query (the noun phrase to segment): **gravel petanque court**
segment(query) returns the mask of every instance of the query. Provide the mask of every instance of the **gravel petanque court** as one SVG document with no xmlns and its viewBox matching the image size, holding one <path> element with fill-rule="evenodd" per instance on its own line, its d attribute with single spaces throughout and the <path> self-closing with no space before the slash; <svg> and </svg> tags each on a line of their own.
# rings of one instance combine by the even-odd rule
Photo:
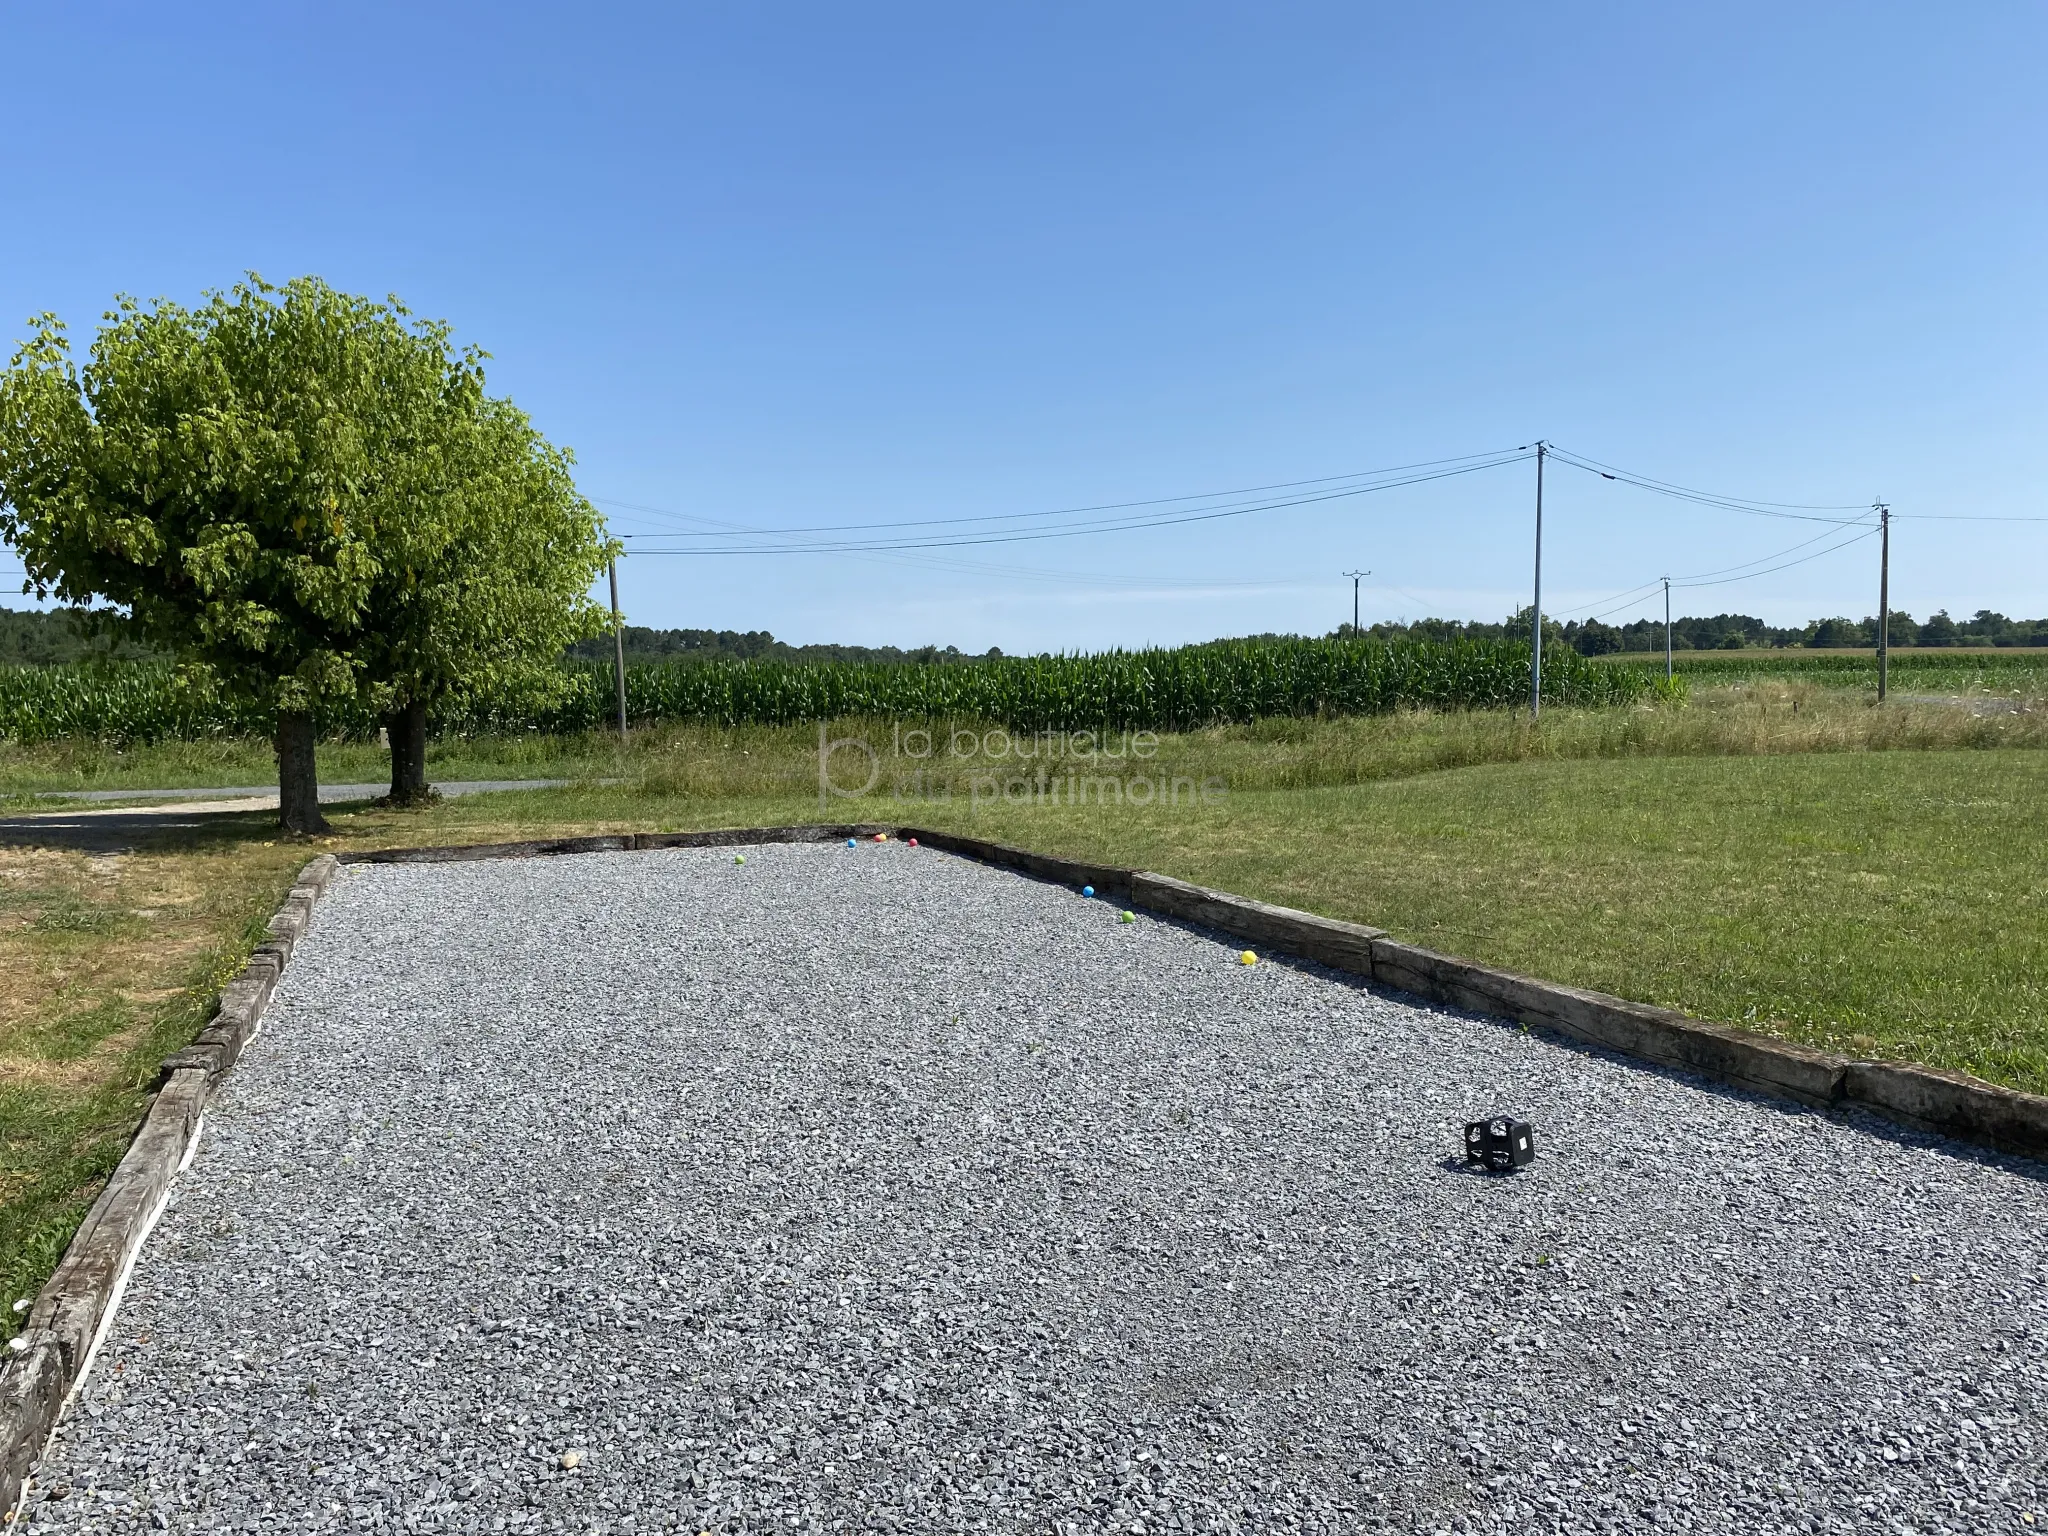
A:
<svg viewBox="0 0 2048 1536">
<path fill-rule="evenodd" d="M 946 855 L 892 843 L 699 850 L 343 869 L 203 1133 L 80 1395 L 45 1458 L 24 1521 L 30 1531 L 1116 1532 L 2048 1531 L 2048 1188 L 2040 1168 L 1701 1086 L 1283 963 L 1236 964 L 1237 945 Z M 1505 1106 L 1539 1127 L 1538 1162 L 1511 1178 L 1456 1167 L 1462 1121 Z"/>
</svg>

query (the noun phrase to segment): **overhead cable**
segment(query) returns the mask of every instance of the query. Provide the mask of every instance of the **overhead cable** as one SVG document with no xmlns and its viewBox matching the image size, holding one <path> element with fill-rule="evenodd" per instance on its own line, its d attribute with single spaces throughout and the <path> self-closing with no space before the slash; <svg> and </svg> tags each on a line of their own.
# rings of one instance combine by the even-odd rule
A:
<svg viewBox="0 0 2048 1536">
<path fill-rule="evenodd" d="M 1013 522 L 1030 519 L 1047 519 L 1156 506 L 1179 505 L 1239 496 L 1261 496 L 1269 492 L 1295 490 L 1310 486 L 1333 486 L 1346 481 L 1377 480 L 1414 471 L 1462 465 L 1480 469 L 1526 456 L 1523 449 L 1494 451 L 1315 478 L 1223 490 L 1039 511 L 926 519 L 784 527 L 742 527 L 647 505 L 600 497 L 590 499 L 634 511 L 705 523 L 718 531 L 709 536 L 753 536 L 862 532 L 888 529 Z"/>
<path fill-rule="evenodd" d="M 1673 581 L 1674 588 L 1697 588 L 1736 583 L 1791 568 L 1845 549 L 1876 535 L 1879 530 L 1873 527 L 1866 527 L 1859 533 L 1827 548 L 1802 557 L 1744 575 L 1727 577 L 1711 580 Z"/>
<path fill-rule="evenodd" d="M 1756 515 L 1787 515 L 1823 512 L 1849 512 L 1867 514 L 1866 504 L 1820 504 L 1786 503 L 1715 493 L 1660 480 L 1560 448 L 1551 444 L 1551 455 L 1587 472 L 1671 497 Z M 1801 520 L 1831 521 L 1823 518 L 1808 518 Z"/>
<path fill-rule="evenodd" d="M 1231 506 L 1018 532 L 992 532 L 885 540 L 840 540 L 743 547 L 696 547 L 659 549 L 636 545 L 635 553 L 690 554 L 820 554 L 864 551 L 925 549 L 1034 541 L 1198 523 L 1347 498 L 1474 473 L 1527 459 L 1530 454 L 1514 452 L 1462 466 L 1302 496 L 1271 498 Z"/>
<path fill-rule="evenodd" d="M 1673 589 L 1695 589 L 1743 582 L 1797 566 L 1853 546 L 1875 535 L 1880 530 L 1867 526 L 1860 533 L 1800 558 L 1737 575 L 1719 576 L 1707 572 L 1711 578 L 1673 579 L 1670 584 Z M 1592 622 L 1640 604 L 1658 593 L 1663 588 L 1661 580 L 1634 590 L 1621 601 L 1588 616 L 1586 622 Z M 1826 538 L 1835 536 L 1832 531 L 1819 537 Z M 1742 567 L 1725 568 L 1740 571 Z M 1797 544 L 1790 549 L 1805 547 Z"/>
</svg>

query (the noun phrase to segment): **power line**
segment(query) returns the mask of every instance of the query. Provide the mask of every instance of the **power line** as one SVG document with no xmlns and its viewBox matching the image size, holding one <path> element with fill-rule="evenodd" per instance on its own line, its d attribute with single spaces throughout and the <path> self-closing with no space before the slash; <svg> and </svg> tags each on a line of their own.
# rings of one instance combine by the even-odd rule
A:
<svg viewBox="0 0 2048 1536">
<path fill-rule="evenodd" d="M 1879 530 L 1874 526 L 1866 525 L 1861 533 L 1798 559 L 1741 574 L 1713 579 L 1670 579 L 1669 586 L 1675 589 L 1695 589 L 1738 583 L 1794 567 L 1853 546 L 1875 535 Z M 1586 622 L 1592 622 L 1636 605 L 1659 587 L 1660 582 L 1653 582 L 1632 591 L 1624 600 L 1589 616 Z M 1743 567 L 1730 567 L 1729 570 L 1741 570 Z M 1804 547 L 1796 544 L 1792 549 Z M 1762 557 L 1771 560 L 1776 556 Z M 1825 533 L 1822 538 L 1833 536 Z"/>
<path fill-rule="evenodd" d="M 1851 547 L 1880 531 L 1868 523 L 1869 509 L 1847 505 L 1788 503 L 1722 495 L 1639 474 L 1585 456 L 1553 448 L 1553 456 L 1594 475 L 1689 503 L 1750 515 L 1828 524 L 1828 530 L 1773 555 L 1689 577 L 1659 579 L 1614 595 L 1619 601 L 1601 599 L 1585 609 L 1611 603 L 1585 619 L 1589 624 L 1636 605 L 1661 587 L 1667 601 L 1671 588 L 1698 589 L 1744 582 L 1795 567 Z M 1863 531 L 1796 559 L 1784 560 L 1778 558 L 1835 536 L 1842 529 L 1859 527 Z M 1849 518 L 1824 517 L 1816 514 L 1854 510 L 1860 515 Z"/>
<path fill-rule="evenodd" d="M 1469 474 L 1524 460 L 1532 455 L 1513 451 L 1505 455 L 1458 467 L 1306 496 L 1269 499 L 1232 507 L 1191 511 L 1177 515 L 1112 520 L 1069 527 L 1010 533 L 993 533 L 894 540 L 818 542 L 747 547 L 641 548 L 636 553 L 685 554 L 812 554 L 912 550 L 1037 541 L 1102 533 L 1133 531 L 1216 520 L 1358 496 Z"/>
<path fill-rule="evenodd" d="M 873 555 L 873 559 L 965 574 L 1010 578 L 1109 591 L 1141 592 L 1194 586 L 1217 590 L 1266 588 L 1278 585 L 1300 585 L 1271 578 L 1256 580 L 1227 580 L 1132 576 L 1118 577 L 1065 572 L 971 560 L 935 554 L 922 555 L 912 552 L 886 552 Z"/>
<path fill-rule="evenodd" d="M 1982 522 L 2006 522 L 2039 523 L 2048 522 L 2048 516 L 1975 515 L 1967 514 L 1912 514 L 1892 513 L 1892 519 L 1973 521 Z"/>
<path fill-rule="evenodd" d="M 1768 502 L 1756 496 L 1725 496 L 1719 492 L 1704 492 L 1693 485 L 1683 485 L 1606 463 L 1582 453 L 1573 453 L 1573 459 L 1580 459 L 1598 471 L 1645 485 L 1651 485 L 1687 496 L 1703 496 L 1715 502 L 1738 502 L 1744 506 L 1766 506 L 1787 512 L 1868 512 L 1870 508 L 1854 502 Z M 1561 449 L 1552 449 L 1552 453 L 1566 453 Z"/>
<path fill-rule="evenodd" d="M 843 552 L 841 558 L 872 564 L 903 566 L 970 575 L 1051 583 L 1071 589 L 1134 592 L 1161 591 L 1194 586 L 1207 590 L 1248 590 L 1290 585 L 1272 578 L 1242 581 L 1132 576 L 1111 577 L 997 563 L 941 554 L 909 551 Z M 641 547 L 628 553 L 658 554 L 662 553 L 685 554 L 697 551 L 663 550 Z"/>
<path fill-rule="evenodd" d="M 858 550 L 939 548 L 970 544 L 1019 542 L 1103 532 L 1115 532 L 1212 520 L 1344 498 L 1471 473 L 1516 461 L 1528 455 L 1510 453 L 1434 473 L 1414 475 L 1305 496 L 1260 499 L 1222 508 L 1190 509 L 1180 515 L 1161 515 L 1101 520 L 1092 523 L 1015 533 L 989 533 L 882 540 L 819 541 L 737 550 L 714 547 L 649 551 L 668 553 L 830 553 Z M 761 530 L 771 536 L 780 536 L 780 530 Z"/>
<path fill-rule="evenodd" d="M 1828 538 L 1836 536 L 1831 529 L 1767 556 L 1710 571 L 1667 578 L 1673 585 L 1682 586 L 1708 584 L 1709 579 L 1727 576 L 1746 571 L 1751 567 L 1763 565 Z"/>
<path fill-rule="evenodd" d="M 1649 583 L 1644 590 L 1631 596 L 1626 600 L 1598 612 L 1587 615 L 1584 622 L 1588 624 L 1603 620 L 1615 613 L 1638 606 L 1642 602 L 1657 594 L 1661 588 L 1661 583 Z"/>
<path fill-rule="evenodd" d="M 1868 508 L 1859 504 L 1814 504 L 1784 503 L 1725 495 L 1659 480 L 1553 446 L 1551 455 L 1591 473 L 1677 499 L 1757 515 L 1794 517 L 1798 520 L 1847 522 L 1853 520 L 1800 517 L 1804 513 L 1850 510 L 1867 516 Z"/>
<path fill-rule="evenodd" d="M 1587 603 L 1563 610 L 1553 610 L 1551 616 L 1556 618 L 1574 615 L 1616 600 L 1623 600 L 1621 606 L 1626 606 L 1626 600 L 1655 591 L 1659 585 L 1659 581 L 1651 581 L 1623 591 L 1612 593 Z"/>
<path fill-rule="evenodd" d="M 1740 582 L 1792 568 L 1852 546 L 1876 535 L 1879 529 L 1866 526 L 1860 533 L 1828 548 L 1800 558 L 1743 575 L 1713 580 L 1700 580 L 1685 582 L 1674 581 L 1674 587 L 1687 588 L 1701 588 Z"/>
<path fill-rule="evenodd" d="M 1260 496 L 1268 492 L 1362 480 L 1371 480 L 1449 465 L 1469 465 L 1474 468 L 1492 467 L 1492 463 L 1474 463 L 1479 460 L 1509 462 L 1522 450 L 1500 450 L 1315 478 L 1215 491 L 1030 512 L 927 519 L 785 527 L 745 527 L 647 505 L 600 497 L 589 499 L 633 511 L 708 524 L 722 536 L 729 530 L 732 536 L 777 536 L 819 533 L 844 533 L 891 529 L 1010 522 L 1035 518 L 1077 516 L 1098 512 L 1209 501 L 1236 496 Z"/>
<path fill-rule="evenodd" d="M 1838 529 L 1832 528 L 1774 553 L 1734 565 L 1707 572 L 1653 580 L 1559 613 L 1567 615 L 1580 613 L 1592 608 L 1613 604 L 1603 610 L 1609 612 L 1629 605 L 1629 600 L 1643 594 L 1654 593 L 1666 579 L 1672 585 L 1681 587 L 1712 584 L 1708 579 L 1748 571 L 1750 567 L 1765 564 L 1825 539 L 1835 537 Z M 1750 574 L 1761 575 L 1767 572 L 1757 571 Z M 1732 577 L 1738 581 L 1747 577 Z"/>
<path fill-rule="evenodd" d="M 1169 590 L 1193 585 L 1206 589 L 1251 589 L 1287 585 L 1272 579 L 1245 581 L 1201 580 L 1194 581 L 1165 577 L 1108 577 L 1016 566 L 943 555 L 911 552 L 846 553 L 843 558 L 981 576 L 1012 578 L 1056 584 L 1072 588 L 1135 592 Z M 688 551 L 644 550 L 639 553 L 692 553 Z"/>
</svg>

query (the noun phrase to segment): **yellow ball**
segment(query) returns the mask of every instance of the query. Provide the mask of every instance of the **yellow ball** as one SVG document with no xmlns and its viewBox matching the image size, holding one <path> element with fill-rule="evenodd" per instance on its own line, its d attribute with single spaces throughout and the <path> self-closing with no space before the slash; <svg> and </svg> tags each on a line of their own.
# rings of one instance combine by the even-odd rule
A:
<svg viewBox="0 0 2048 1536">
<path fill-rule="evenodd" d="M 1246 950 L 1239 957 L 1241 965 L 1251 966 L 1256 964 L 1258 958 L 1254 951 Z"/>
</svg>

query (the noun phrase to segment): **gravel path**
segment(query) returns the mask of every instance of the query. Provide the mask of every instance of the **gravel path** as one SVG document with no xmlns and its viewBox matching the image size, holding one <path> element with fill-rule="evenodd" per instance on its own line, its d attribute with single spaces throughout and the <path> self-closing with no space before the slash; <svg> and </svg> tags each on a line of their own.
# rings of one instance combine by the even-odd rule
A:
<svg viewBox="0 0 2048 1536">
<path fill-rule="evenodd" d="M 210 1111 L 202 1148 L 150 1243 L 91 1378 L 44 1464 L 28 1530 L 784 1531 L 2048 1531 L 2048 1187 L 2036 1170 L 1700 1087 L 1287 965 L 1237 966 L 1233 946 L 944 855 L 892 844 L 607 855 L 343 871 L 251 1048 Z M 1457 1125 L 1498 1105 L 1522 1109 L 1542 1135 L 1536 1166 L 1506 1179 L 1456 1169 Z"/>
</svg>

